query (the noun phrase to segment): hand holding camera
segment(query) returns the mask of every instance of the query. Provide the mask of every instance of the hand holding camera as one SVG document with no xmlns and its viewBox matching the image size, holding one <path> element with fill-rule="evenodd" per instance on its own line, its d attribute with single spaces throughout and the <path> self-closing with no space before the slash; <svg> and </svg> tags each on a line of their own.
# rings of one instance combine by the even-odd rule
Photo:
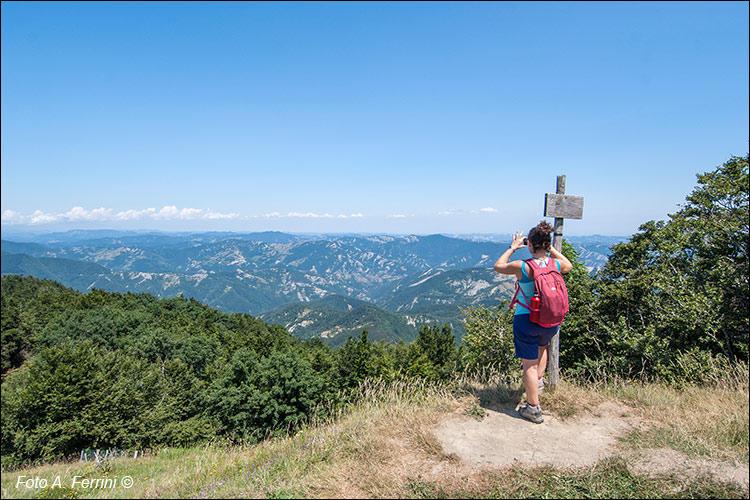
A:
<svg viewBox="0 0 750 500">
<path fill-rule="evenodd" d="M 528 244 L 528 238 L 524 237 L 520 231 L 514 234 L 512 243 L 511 244 L 511 249 L 515 250 L 526 247 Z"/>
</svg>

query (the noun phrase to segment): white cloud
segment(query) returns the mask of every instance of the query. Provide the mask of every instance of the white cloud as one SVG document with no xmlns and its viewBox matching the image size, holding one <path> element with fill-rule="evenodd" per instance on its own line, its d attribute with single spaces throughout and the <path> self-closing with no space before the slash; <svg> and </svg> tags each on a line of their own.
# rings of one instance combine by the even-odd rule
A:
<svg viewBox="0 0 750 500">
<path fill-rule="evenodd" d="M 36 210 L 30 217 L 30 224 L 42 224 L 47 223 L 54 222 L 58 220 L 62 217 L 62 214 L 55 215 L 53 214 L 46 214 L 40 210 Z"/>
<path fill-rule="evenodd" d="M 365 217 L 362 213 L 344 214 L 334 215 L 327 213 L 321 214 L 310 212 L 303 213 L 299 212 L 289 212 L 285 215 L 283 215 L 278 212 L 273 212 L 264 214 L 263 217 L 270 218 L 336 218 L 344 219 Z"/>
<path fill-rule="evenodd" d="M 438 215 L 443 216 L 451 216 L 458 215 L 463 216 L 475 214 L 488 213 L 500 213 L 500 210 L 492 207 L 487 207 L 479 209 L 451 209 L 445 210 L 438 212 Z"/>
<path fill-rule="evenodd" d="M 147 209 L 145 214 L 152 218 L 162 220 L 203 220 L 230 219 L 241 217 L 236 213 L 230 213 L 226 214 L 213 211 L 209 209 L 187 208 L 178 209 L 176 206 L 165 206 L 157 212 L 153 209 Z"/>
<path fill-rule="evenodd" d="M 394 214 L 389 216 L 392 218 L 406 218 L 407 216 L 403 214 Z"/>
<path fill-rule="evenodd" d="M 224 214 L 216 212 L 212 212 L 209 208 L 203 218 L 208 219 L 230 219 L 237 218 L 241 215 L 235 213 Z"/>
<path fill-rule="evenodd" d="M 129 209 L 116 212 L 112 209 L 104 207 L 88 210 L 78 205 L 63 213 L 48 213 L 38 210 L 29 215 L 23 215 L 10 209 L 2 211 L 2 224 L 23 224 L 38 225 L 59 222 L 106 221 L 167 220 L 214 220 L 263 218 L 300 218 L 341 219 L 362 218 L 365 214 L 355 213 L 333 215 L 329 213 L 299 212 L 290 212 L 283 214 L 276 212 L 267 213 L 260 216 L 242 216 L 237 213 L 222 213 L 206 209 L 186 207 L 181 209 L 174 205 L 167 205 L 159 209 L 151 207 L 143 209 Z M 406 216 L 401 214 L 397 214 L 391 217 L 401 218 Z"/>
<path fill-rule="evenodd" d="M 286 217 L 291 217 L 314 218 L 332 218 L 333 216 L 327 213 L 325 214 L 318 214 L 310 212 L 306 213 L 289 212 Z"/>
<path fill-rule="evenodd" d="M 2 212 L 1 218 L 2 222 L 7 223 L 17 223 L 23 219 L 22 215 L 14 211 L 10 210 L 6 210 Z"/>
<path fill-rule="evenodd" d="M 112 209 L 103 207 L 91 210 L 76 206 L 64 213 L 48 213 L 38 210 L 27 216 L 22 215 L 12 210 L 5 210 L 2 215 L 2 223 L 7 224 L 21 224 L 25 223 L 33 225 L 57 222 L 100 221 L 112 221 L 137 220 L 149 218 L 160 220 L 209 220 L 238 218 L 240 214 L 214 212 L 209 209 L 187 208 L 179 209 L 175 206 L 165 206 L 158 211 L 154 207 L 141 210 L 131 209 L 113 213 Z"/>
<path fill-rule="evenodd" d="M 64 214 L 58 214 L 59 218 L 71 221 L 88 220 L 111 220 L 112 216 L 111 214 L 112 210 L 110 209 L 100 208 L 89 211 L 80 206 L 76 206 Z"/>
<path fill-rule="evenodd" d="M 132 209 L 124 211 L 118 212 L 114 217 L 115 220 L 136 220 L 151 215 L 156 212 L 156 208 L 148 208 L 143 210 L 134 210 Z"/>
<path fill-rule="evenodd" d="M 175 206 L 165 206 L 160 210 L 151 216 L 156 219 L 173 219 L 178 217 L 180 212 Z"/>
</svg>

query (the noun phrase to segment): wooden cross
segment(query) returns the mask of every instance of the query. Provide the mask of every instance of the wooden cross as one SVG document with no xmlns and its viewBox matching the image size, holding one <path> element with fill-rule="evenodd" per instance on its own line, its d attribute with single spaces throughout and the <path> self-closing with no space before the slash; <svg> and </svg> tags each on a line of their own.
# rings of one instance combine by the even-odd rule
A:
<svg viewBox="0 0 750 500">
<path fill-rule="evenodd" d="M 559 175 L 557 178 L 557 185 L 556 194 L 547 193 L 545 196 L 545 202 L 544 217 L 554 217 L 554 241 L 553 245 L 560 253 L 562 250 L 563 223 L 565 218 L 574 219 L 582 219 L 583 215 L 583 197 L 579 196 L 575 196 L 565 195 L 566 175 Z M 559 333 L 552 338 L 550 343 L 549 356 L 549 384 L 553 387 L 557 385 L 559 381 Z"/>
</svg>

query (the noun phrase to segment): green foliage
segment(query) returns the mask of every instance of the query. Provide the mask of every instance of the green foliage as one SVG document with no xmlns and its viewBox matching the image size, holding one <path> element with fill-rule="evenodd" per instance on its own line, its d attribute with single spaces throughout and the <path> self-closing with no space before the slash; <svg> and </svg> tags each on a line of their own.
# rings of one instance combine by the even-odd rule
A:
<svg viewBox="0 0 750 500">
<path fill-rule="evenodd" d="M 3 276 L 0 289 L 1 298 L 2 362 L 2 373 L 19 366 L 28 356 L 31 349 L 32 337 L 39 333 L 50 320 L 62 312 L 72 303 L 76 300 L 79 294 L 56 283 L 31 277 L 23 277 L 15 275 Z"/>
<path fill-rule="evenodd" d="M 15 328 L 2 329 L 1 340 L 0 340 L 2 348 L 1 367 L 3 373 L 21 364 L 23 359 L 23 349 L 26 344 L 24 332 L 21 329 Z"/>
<path fill-rule="evenodd" d="M 375 362 L 375 352 L 372 344 L 368 339 L 368 331 L 364 329 L 356 340 L 351 336 L 337 352 L 339 377 L 342 387 L 356 387 L 367 378 L 375 376 L 377 372 L 377 368 Z"/>
<path fill-rule="evenodd" d="M 30 277 L 4 276 L 2 282 L 3 389 L 2 394 L 2 447 L 4 464 L 18 464 L 33 460 L 65 457 L 86 448 L 142 449 L 157 446 L 185 446 L 221 437 L 255 438 L 296 428 L 310 413 L 312 408 L 337 395 L 339 366 L 333 350 L 319 342 L 306 346 L 278 325 L 271 326 L 247 315 L 222 313 L 182 297 L 160 300 L 148 294 L 110 293 L 98 290 L 82 295 L 51 282 Z M 22 364 L 28 355 L 32 358 L 18 370 L 9 370 Z"/>
<path fill-rule="evenodd" d="M 455 373 L 458 354 L 455 338 L 449 325 L 437 326 L 423 325 L 420 330 L 418 337 L 414 344 L 415 350 L 419 352 L 417 356 L 418 362 L 424 365 L 424 372 L 423 377 L 432 380 L 447 380 Z"/>
<path fill-rule="evenodd" d="M 479 402 L 475 402 L 470 407 L 465 410 L 465 413 L 470 416 L 479 421 L 483 420 L 487 416 L 487 412 L 484 409 Z"/>
<path fill-rule="evenodd" d="M 573 371 L 588 359 L 595 358 L 601 354 L 601 344 L 597 336 L 592 329 L 596 316 L 597 297 L 594 291 L 597 282 L 595 278 L 589 274 L 586 268 L 581 261 L 579 252 L 564 239 L 562 245 L 562 253 L 572 262 L 573 268 L 565 277 L 565 281 L 569 296 L 570 313 L 566 315 L 560 336 L 560 368 Z"/>
<path fill-rule="evenodd" d="M 338 367 L 336 354 L 332 348 L 326 344 L 320 339 L 314 339 L 304 343 L 303 347 L 303 351 L 313 371 L 320 376 L 322 382 L 321 395 L 322 401 L 333 401 L 336 397 L 339 388 L 338 379 Z"/>
<path fill-rule="evenodd" d="M 747 359 L 748 355 L 748 185 L 748 158 L 734 157 L 713 172 L 698 176 L 699 185 L 687 199 L 682 208 L 667 221 L 648 222 L 627 242 L 614 246 L 612 255 L 596 284 L 597 303 L 595 312 L 596 334 L 602 347 L 623 369 L 638 370 L 659 377 L 673 377 L 673 360 L 676 353 L 697 350 L 723 355 L 730 359 Z"/>
<path fill-rule="evenodd" d="M 211 416 L 219 422 L 223 431 L 235 438 L 244 440 L 261 438 L 267 435 L 295 428 L 306 419 L 313 407 L 319 402 L 324 383 L 307 361 L 291 352 L 275 351 L 268 357 L 260 358 L 254 353 L 243 349 L 235 353 L 222 378 L 213 385 L 208 401 Z"/>
<path fill-rule="evenodd" d="M 63 485 L 63 486 L 48 487 L 40 491 L 35 497 L 39 499 L 76 499 L 80 498 L 83 492 L 77 489 L 69 487 Z"/>
<path fill-rule="evenodd" d="M 186 446 L 205 441 L 216 435 L 216 427 L 204 413 L 207 383 L 195 376 L 194 371 L 189 365 L 178 358 L 152 364 L 150 369 L 158 369 L 158 401 L 147 409 L 144 415 L 149 442 L 172 446 Z"/>
<path fill-rule="evenodd" d="M 463 368 L 470 373 L 479 375 L 483 370 L 495 371 L 505 374 L 517 369 L 518 363 L 515 357 L 512 326 L 513 318 L 513 312 L 508 307 L 508 302 L 504 301 L 494 308 L 482 307 L 472 307 L 462 310 L 465 316 L 464 325 L 467 333 L 463 336 L 462 363 Z"/>
<path fill-rule="evenodd" d="M 24 371 L 11 374 L 3 388 L 2 408 L 3 420 L 3 439 L 17 455 L 29 457 L 64 457 L 88 447 L 101 448 L 132 448 L 135 439 L 146 434 L 145 420 L 140 416 L 158 400 L 158 378 L 156 370 L 149 370 L 144 363 L 117 352 L 111 352 L 88 341 L 78 342 L 67 342 L 41 351 Z M 20 376 L 23 380 L 15 384 L 10 381 Z"/>
</svg>

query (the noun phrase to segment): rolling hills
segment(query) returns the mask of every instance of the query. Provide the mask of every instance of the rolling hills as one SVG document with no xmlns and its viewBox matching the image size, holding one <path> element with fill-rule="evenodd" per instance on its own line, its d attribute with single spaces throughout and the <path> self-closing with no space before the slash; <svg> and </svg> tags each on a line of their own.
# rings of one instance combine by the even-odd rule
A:
<svg viewBox="0 0 750 500">
<path fill-rule="evenodd" d="M 276 232 L 252 233 L 148 233 L 105 231 L 73 231 L 28 237 L 25 241 L 2 241 L 2 274 L 24 274 L 53 280 L 83 292 L 95 288 L 116 292 L 148 292 L 160 297 L 186 296 L 223 311 L 262 315 L 267 321 L 282 324 L 302 338 L 320 337 L 333 345 L 366 327 L 374 339 L 412 339 L 421 324 L 450 323 L 460 338 L 462 331 L 460 306 L 494 305 L 510 297 L 514 284 L 508 277 L 495 274 L 491 267 L 507 247 L 507 242 L 482 239 L 462 239 L 439 235 L 417 236 L 369 235 L 293 235 Z M 605 263 L 609 246 L 622 239 L 612 237 L 579 237 L 574 243 L 591 270 Z M 514 258 L 527 258 L 526 250 L 517 252 Z"/>
</svg>

